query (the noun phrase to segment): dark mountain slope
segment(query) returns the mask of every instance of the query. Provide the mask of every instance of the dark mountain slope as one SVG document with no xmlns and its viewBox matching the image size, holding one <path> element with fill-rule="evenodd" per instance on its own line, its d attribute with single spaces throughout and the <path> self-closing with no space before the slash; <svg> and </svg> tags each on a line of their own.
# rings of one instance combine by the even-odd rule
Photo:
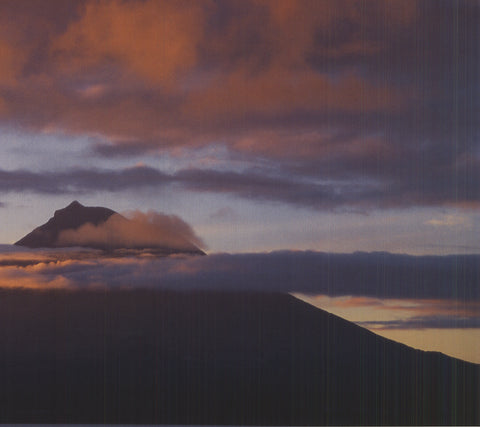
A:
<svg viewBox="0 0 480 427">
<path fill-rule="evenodd" d="M 203 292 L 180 293 L 147 291 L 83 292 L 1 290 L 0 299 L 0 422 L 83 423 L 246 424 L 304 425 L 313 424 L 388 424 L 405 425 L 444 424 L 478 424 L 480 420 L 479 390 L 480 384 L 480 367 L 435 353 L 421 352 L 379 337 L 362 328 L 306 304 L 288 295 L 271 294 Z"/>
<path fill-rule="evenodd" d="M 32 248 L 47 247 L 58 247 L 57 240 L 60 232 L 69 229 L 77 229 L 81 226 L 88 223 L 95 225 L 102 224 L 116 212 L 110 209 L 101 207 L 86 207 L 82 205 L 76 200 L 65 208 L 55 211 L 54 216 L 46 223 L 36 228 L 31 232 L 15 243 L 15 245 L 24 246 Z"/>
</svg>

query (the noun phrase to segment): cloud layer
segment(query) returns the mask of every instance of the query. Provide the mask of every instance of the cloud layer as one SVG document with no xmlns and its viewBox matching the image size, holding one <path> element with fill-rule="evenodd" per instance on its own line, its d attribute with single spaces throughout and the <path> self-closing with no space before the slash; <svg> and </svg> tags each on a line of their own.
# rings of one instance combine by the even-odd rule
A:
<svg viewBox="0 0 480 427">
<path fill-rule="evenodd" d="M 184 290 L 193 289 L 244 290 L 272 292 L 296 292 L 334 296 L 363 296 L 381 298 L 464 300 L 480 301 L 480 292 L 477 281 L 480 267 L 478 255 L 439 256 L 413 256 L 375 253 L 333 254 L 317 252 L 297 252 L 287 251 L 253 254 L 215 254 L 204 257 L 153 257 L 141 251 L 135 256 L 120 257 L 100 256 L 98 251 L 75 251 L 67 250 L 33 251 L 2 245 L 1 272 L 14 271 L 21 275 L 39 274 L 44 283 L 46 278 L 63 277 L 74 287 L 89 286 L 93 283 L 108 287 L 153 287 Z"/>
<path fill-rule="evenodd" d="M 480 262 L 479 256 L 427 256 L 417 257 L 384 253 L 331 254 L 316 252 L 280 252 L 253 254 L 217 254 L 196 257 L 181 255 L 162 257 L 147 250 L 111 252 L 107 254 L 92 250 L 22 250 L 4 244 L 1 248 L 0 267 L 0 287 L 44 289 L 59 288 L 72 290 L 81 289 L 165 289 L 181 291 L 200 290 L 272 292 L 288 292 L 320 307 L 350 319 L 370 329 L 476 328 L 480 327 L 480 291 L 478 285 Z"/>
<path fill-rule="evenodd" d="M 188 169 L 174 176 L 161 170 L 145 170 L 152 186 L 174 181 L 188 188 L 320 208 L 347 205 L 375 207 L 459 204 L 477 207 L 480 201 L 479 99 L 480 91 L 478 56 L 480 5 L 473 0 L 369 1 L 286 0 L 164 1 L 52 1 L 46 6 L 38 0 L 21 2 L 5 1 L 0 5 L 0 124 L 24 131 L 90 137 L 97 141 L 91 156 L 183 153 L 221 143 L 232 157 L 238 156 L 253 165 L 260 159 L 270 166 L 270 171 L 248 171 L 232 174 L 210 167 Z M 46 192 L 59 185 L 63 191 L 119 190 L 144 185 L 144 179 L 129 170 L 79 170 L 73 173 L 10 171 L 0 172 L 0 190 Z"/>
<path fill-rule="evenodd" d="M 251 169 L 240 172 L 191 168 L 169 173 L 147 166 L 136 166 L 131 168 L 115 169 L 74 169 L 67 171 L 32 172 L 24 170 L 0 171 L 0 191 L 4 193 L 19 192 L 28 192 L 53 195 L 62 194 L 76 195 L 102 191 L 115 192 L 147 188 L 164 189 L 177 189 L 231 195 L 255 201 L 274 202 L 315 209 L 329 209 L 344 207 L 365 209 L 422 206 L 458 206 L 471 207 L 476 206 L 479 188 L 469 184 L 469 193 L 460 204 L 458 189 L 452 182 L 443 182 L 444 186 L 426 195 L 423 190 L 419 191 L 413 188 L 395 189 L 395 185 L 387 186 L 379 182 L 365 180 L 356 182 L 343 178 L 333 180 L 326 177 L 311 177 L 299 176 L 293 173 L 284 174 L 267 170 Z"/>
</svg>

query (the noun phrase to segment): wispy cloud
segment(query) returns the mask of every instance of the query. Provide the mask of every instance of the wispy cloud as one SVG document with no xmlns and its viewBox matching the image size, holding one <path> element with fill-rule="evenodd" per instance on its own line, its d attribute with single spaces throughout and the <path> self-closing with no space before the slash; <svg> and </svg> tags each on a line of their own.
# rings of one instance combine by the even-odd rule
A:
<svg viewBox="0 0 480 427">
<path fill-rule="evenodd" d="M 218 209 L 210 214 L 208 219 L 215 222 L 221 222 L 231 220 L 235 221 L 239 219 L 239 215 L 235 212 L 235 210 L 228 206 L 225 206 Z"/>
<path fill-rule="evenodd" d="M 432 219 L 428 221 L 427 220 L 427 224 L 437 227 L 469 227 L 472 225 L 469 219 L 463 215 L 448 214 L 441 217 Z"/>
<path fill-rule="evenodd" d="M 315 306 L 333 313 L 369 329 L 376 331 L 390 330 L 394 329 L 398 330 L 445 329 L 463 329 L 480 328 L 480 300 L 450 299 L 408 298 L 402 299 L 369 297 L 363 296 L 328 296 L 324 294 L 310 295 L 296 293 L 295 296 Z"/>
<path fill-rule="evenodd" d="M 480 328 L 480 310 L 475 317 L 465 317 L 454 314 L 447 316 L 442 316 L 433 314 L 429 316 L 413 317 L 408 319 L 396 320 L 367 321 L 355 322 L 359 325 L 372 330 L 385 330 L 396 329 L 400 330 L 423 329 L 467 329 Z"/>
</svg>

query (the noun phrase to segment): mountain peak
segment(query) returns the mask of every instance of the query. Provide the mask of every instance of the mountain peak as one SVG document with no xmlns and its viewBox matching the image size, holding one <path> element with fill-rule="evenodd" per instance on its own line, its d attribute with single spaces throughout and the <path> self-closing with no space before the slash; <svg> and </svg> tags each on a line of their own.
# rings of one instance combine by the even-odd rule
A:
<svg viewBox="0 0 480 427">
<path fill-rule="evenodd" d="M 154 249 L 157 253 L 168 254 L 179 253 L 200 254 L 206 254 L 199 248 L 173 224 L 168 223 L 160 233 L 150 233 L 149 228 L 145 229 L 144 224 L 137 221 L 125 218 L 111 209 L 100 207 L 94 207 L 84 206 L 76 200 L 64 208 L 55 211 L 53 216 L 44 224 L 38 227 L 15 243 L 15 245 L 33 248 L 51 248 L 79 246 L 106 250 L 123 249 Z M 115 216 L 102 229 L 102 227 L 114 214 Z M 83 227 L 89 225 L 99 228 Z"/>
<path fill-rule="evenodd" d="M 76 200 L 72 202 L 69 205 L 64 208 L 57 210 L 54 213 L 54 217 L 56 217 L 63 214 L 63 213 L 68 212 L 69 214 L 73 211 L 76 211 L 86 207 L 80 203 Z"/>
<path fill-rule="evenodd" d="M 33 248 L 44 247 L 58 247 L 58 238 L 61 232 L 67 230 L 76 230 L 82 226 L 89 223 L 93 225 L 97 226 L 105 222 L 116 212 L 110 209 L 101 207 L 88 207 L 84 206 L 75 200 L 66 207 L 55 211 L 53 217 L 46 223 L 36 228 L 31 232 L 15 243 L 15 245 L 24 246 Z"/>
<path fill-rule="evenodd" d="M 66 208 L 66 209 L 79 208 L 83 208 L 84 206 L 76 200 L 75 200 L 69 204 Z"/>
</svg>

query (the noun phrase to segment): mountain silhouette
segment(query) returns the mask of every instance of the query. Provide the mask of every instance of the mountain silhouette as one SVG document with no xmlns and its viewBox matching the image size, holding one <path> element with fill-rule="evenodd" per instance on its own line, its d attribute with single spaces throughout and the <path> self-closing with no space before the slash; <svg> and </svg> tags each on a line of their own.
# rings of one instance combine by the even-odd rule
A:
<svg viewBox="0 0 480 427">
<path fill-rule="evenodd" d="M 205 253 L 180 233 L 168 228 L 164 229 L 166 239 L 162 242 L 162 235 L 157 243 L 150 235 L 148 244 L 130 238 L 128 242 L 119 238 L 117 234 L 138 224 L 107 208 L 101 207 L 85 207 L 77 201 L 73 201 L 70 205 L 62 209 L 55 211 L 54 216 L 46 223 L 38 227 L 15 243 L 15 245 L 33 248 L 53 248 L 79 246 L 105 250 L 126 249 L 153 249 L 160 254 L 185 253 L 205 255 Z M 111 226 L 105 236 L 100 234 L 100 230 L 91 228 L 108 222 Z M 70 240 L 64 236 L 72 236 L 72 231 L 75 237 Z M 87 233 L 85 226 L 92 226 Z M 136 232 L 130 230 L 130 235 Z M 114 223 L 110 222 L 114 219 Z"/>
<path fill-rule="evenodd" d="M 60 233 L 65 230 L 71 229 L 75 230 L 85 224 L 90 223 L 96 226 L 105 222 L 116 212 L 110 209 L 101 207 L 85 207 L 77 201 L 73 201 L 70 205 L 54 212 L 54 216 L 46 223 L 36 228 L 14 244 L 31 248 L 50 247 L 58 247 L 57 241 Z"/>
<path fill-rule="evenodd" d="M 171 292 L 146 290 L 124 291 L 25 291 L 2 289 L 0 296 L 0 423 L 76 423 L 262 425 L 474 425 L 480 424 L 480 366 L 435 353 L 416 350 L 378 336 L 358 326 L 305 303 L 287 294 L 208 292 Z"/>
</svg>

